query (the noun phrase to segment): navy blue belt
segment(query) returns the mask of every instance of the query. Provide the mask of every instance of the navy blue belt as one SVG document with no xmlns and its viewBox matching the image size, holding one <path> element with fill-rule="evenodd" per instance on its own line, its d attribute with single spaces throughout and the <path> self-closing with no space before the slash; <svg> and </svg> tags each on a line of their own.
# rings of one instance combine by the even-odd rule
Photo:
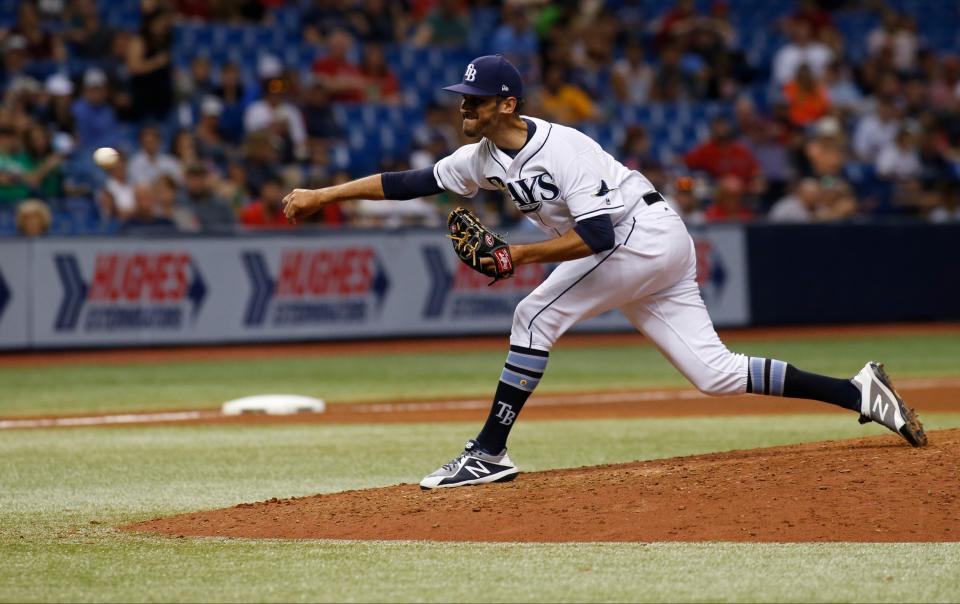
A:
<svg viewBox="0 0 960 604">
<path fill-rule="evenodd" d="M 652 205 L 656 203 L 665 201 L 664 197 L 658 191 L 654 191 L 644 195 L 642 198 L 647 205 Z"/>
</svg>

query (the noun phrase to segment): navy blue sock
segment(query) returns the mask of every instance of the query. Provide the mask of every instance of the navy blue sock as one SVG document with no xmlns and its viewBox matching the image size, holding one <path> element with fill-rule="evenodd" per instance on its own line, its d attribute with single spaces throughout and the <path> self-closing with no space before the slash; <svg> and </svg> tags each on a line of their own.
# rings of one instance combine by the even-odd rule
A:
<svg viewBox="0 0 960 604">
<path fill-rule="evenodd" d="M 778 360 L 750 356 L 747 389 L 748 393 L 808 399 L 821 401 L 859 412 L 861 395 L 859 389 L 849 380 L 829 377 L 802 371 L 789 364 Z"/>
<path fill-rule="evenodd" d="M 498 385 L 491 409 L 485 424 L 476 439 L 479 448 L 488 453 L 497 455 L 505 448 L 508 436 L 523 406 L 538 384 L 546 367 L 549 353 L 541 350 L 511 345 Z"/>
</svg>

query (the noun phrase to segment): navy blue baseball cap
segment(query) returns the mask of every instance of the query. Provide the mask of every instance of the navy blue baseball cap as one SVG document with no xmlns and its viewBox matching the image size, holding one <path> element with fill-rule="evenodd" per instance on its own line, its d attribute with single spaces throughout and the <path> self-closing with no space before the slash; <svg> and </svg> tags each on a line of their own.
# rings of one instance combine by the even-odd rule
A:
<svg viewBox="0 0 960 604">
<path fill-rule="evenodd" d="M 522 99 L 523 91 L 523 82 L 519 71 L 500 54 L 482 56 L 475 59 L 467 66 L 461 83 L 445 87 L 443 90 L 464 94 L 478 96 L 510 96 Z"/>
</svg>

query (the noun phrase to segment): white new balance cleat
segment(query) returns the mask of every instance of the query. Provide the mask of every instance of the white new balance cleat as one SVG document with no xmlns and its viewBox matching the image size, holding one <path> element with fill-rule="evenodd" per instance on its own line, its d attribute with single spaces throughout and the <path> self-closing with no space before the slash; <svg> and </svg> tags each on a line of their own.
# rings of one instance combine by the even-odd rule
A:
<svg viewBox="0 0 960 604">
<path fill-rule="evenodd" d="M 900 435 L 915 447 L 922 447 L 928 443 L 922 425 L 913 409 L 906 406 L 894 388 L 881 363 L 871 361 L 851 380 L 861 391 L 860 423 L 864 424 L 873 421 L 882 425 Z"/>
<path fill-rule="evenodd" d="M 464 451 L 457 457 L 423 479 L 420 483 L 421 489 L 445 488 L 508 481 L 513 480 L 519 472 L 509 457 L 505 448 L 499 455 L 492 455 L 478 449 L 475 441 L 471 440 L 466 443 Z"/>
</svg>

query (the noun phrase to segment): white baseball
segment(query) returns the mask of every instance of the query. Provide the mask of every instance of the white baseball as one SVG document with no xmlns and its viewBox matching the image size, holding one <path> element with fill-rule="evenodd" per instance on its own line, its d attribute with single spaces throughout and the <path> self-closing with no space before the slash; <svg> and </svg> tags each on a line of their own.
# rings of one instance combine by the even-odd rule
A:
<svg viewBox="0 0 960 604">
<path fill-rule="evenodd" d="M 93 161 L 100 167 L 106 169 L 113 167 L 119 161 L 119 154 L 117 150 L 109 147 L 102 147 L 95 150 L 93 154 Z"/>
</svg>

